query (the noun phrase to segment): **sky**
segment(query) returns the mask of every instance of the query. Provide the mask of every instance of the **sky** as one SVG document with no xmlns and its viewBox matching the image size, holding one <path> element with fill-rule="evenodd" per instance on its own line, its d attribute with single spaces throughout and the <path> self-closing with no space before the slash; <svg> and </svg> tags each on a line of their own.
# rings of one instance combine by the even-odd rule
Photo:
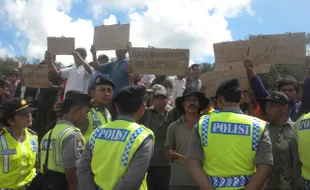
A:
<svg viewBox="0 0 310 190">
<path fill-rule="evenodd" d="M 36 59 L 42 59 L 47 47 L 47 36 L 60 37 L 75 37 L 76 47 L 85 47 L 88 51 L 87 61 L 92 60 L 89 50 L 93 41 L 94 26 L 115 24 L 119 22 L 123 24 L 130 23 L 130 40 L 134 48 L 151 46 L 161 48 L 190 48 L 190 58 L 194 63 L 209 62 L 214 62 L 213 43 L 245 39 L 250 34 L 254 35 L 263 34 L 279 34 L 289 32 L 305 32 L 310 33 L 309 0 L 0 0 L 0 52 L 0 56 L 24 56 L 30 61 Z M 66 65 L 73 64 L 73 56 L 57 56 L 57 60 Z M 114 51 L 101 52 L 111 57 L 115 56 Z"/>
</svg>

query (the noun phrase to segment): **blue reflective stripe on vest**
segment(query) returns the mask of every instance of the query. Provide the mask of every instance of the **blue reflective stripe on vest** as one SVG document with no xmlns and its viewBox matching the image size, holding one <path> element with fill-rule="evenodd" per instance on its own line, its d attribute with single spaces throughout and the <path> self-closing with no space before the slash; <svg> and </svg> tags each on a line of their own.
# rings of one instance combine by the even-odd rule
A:
<svg viewBox="0 0 310 190">
<path fill-rule="evenodd" d="M 304 179 L 306 178 L 301 177 L 300 182 L 300 188 L 303 190 L 310 190 L 310 180 Z"/>
<path fill-rule="evenodd" d="M 210 118 L 209 114 L 208 116 L 205 117 L 202 123 L 202 143 L 205 148 L 207 146 L 208 130 L 208 126 Z"/>
<path fill-rule="evenodd" d="M 102 129 L 103 128 L 99 128 L 95 130 L 90 139 L 89 145 L 90 145 L 91 152 L 93 153 L 94 149 L 95 141 L 98 136 L 100 133 Z"/>
<path fill-rule="evenodd" d="M 135 130 L 135 131 L 130 138 L 125 148 L 122 158 L 121 162 L 122 166 L 127 166 L 128 162 L 129 154 L 132 146 L 134 142 L 138 135 L 144 131 L 146 130 L 143 128 L 139 128 Z"/>
<path fill-rule="evenodd" d="M 92 109 L 90 109 L 91 116 L 93 121 L 93 129 L 95 129 L 102 125 L 102 124 L 98 115 L 98 114 L 93 111 L 93 107 Z"/>
<path fill-rule="evenodd" d="M 259 139 L 260 127 L 260 121 L 256 119 L 254 119 L 253 124 L 253 129 L 252 144 L 252 151 L 256 151 L 258 146 Z"/>
<path fill-rule="evenodd" d="M 241 187 L 246 186 L 249 181 L 251 177 L 252 176 L 247 176 L 243 175 L 243 176 L 224 177 L 216 177 L 210 176 L 208 177 L 209 181 L 212 185 L 214 188 L 231 187 Z"/>
</svg>

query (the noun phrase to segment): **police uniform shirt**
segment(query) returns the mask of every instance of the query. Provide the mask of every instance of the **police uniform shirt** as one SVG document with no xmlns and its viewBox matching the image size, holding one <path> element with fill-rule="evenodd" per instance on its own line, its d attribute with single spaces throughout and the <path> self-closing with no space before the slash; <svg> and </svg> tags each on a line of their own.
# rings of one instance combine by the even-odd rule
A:
<svg viewBox="0 0 310 190">
<path fill-rule="evenodd" d="M 261 136 L 259 145 L 256 153 L 255 162 L 256 165 L 261 164 L 266 164 L 273 165 L 273 161 L 272 146 L 271 141 L 268 130 L 264 130 L 264 131 Z M 202 146 L 200 137 L 198 131 L 197 126 L 195 126 L 191 138 L 189 145 L 188 151 L 188 155 L 187 155 L 189 159 L 202 160 L 200 161 L 204 160 L 205 154 L 204 156 L 203 146 Z M 228 112 L 242 113 L 241 112 L 241 110 L 237 108 L 226 108 L 221 111 Z"/>
<path fill-rule="evenodd" d="M 108 123 L 108 115 L 111 115 L 108 109 L 105 108 L 102 112 L 102 110 L 98 110 L 100 109 L 96 106 L 94 106 L 94 108 L 95 110 L 100 112 L 104 118 L 105 119 L 105 123 Z M 87 119 L 84 124 L 82 128 L 81 129 L 82 134 L 85 134 L 86 130 L 87 131 L 89 124 L 89 119 Z"/>
<path fill-rule="evenodd" d="M 113 189 L 114 190 L 138 190 L 142 184 L 138 182 L 142 182 L 145 176 L 145 172 L 146 172 L 149 165 L 145 163 L 150 163 L 152 156 L 154 148 L 153 141 L 152 137 L 148 137 L 140 146 L 130 162 L 130 164 L 124 178 L 120 179 Z M 90 146 L 88 142 L 87 142 L 86 146 L 80 161 L 78 165 L 77 174 L 78 179 L 79 183 L 79 189 L 83 190 L 86 189 L 96 189 L 96 185 L 94 181 L 94 177 L 92 173 L 91 166 L 92 154 Z M 117 120 L 125 120 L 135 122 L 134 120 L 125 116 L 119 116 Z"/>
<path fill-rule="evenodd" d="M 84 147 L 84 142 L 80 134 L 81 133 L 76 132 L 75 133 L 71 133 L 63 139 L 62 148 L 62 158 L 63 168 L 77 168 L 78 162 L 80 157 L 81 157 Z M 64 124 L 72 126 L 74 126 L 71 122 L 64 120 L 60 120 L 56 123 L 59 124 Z"/>
</svg>

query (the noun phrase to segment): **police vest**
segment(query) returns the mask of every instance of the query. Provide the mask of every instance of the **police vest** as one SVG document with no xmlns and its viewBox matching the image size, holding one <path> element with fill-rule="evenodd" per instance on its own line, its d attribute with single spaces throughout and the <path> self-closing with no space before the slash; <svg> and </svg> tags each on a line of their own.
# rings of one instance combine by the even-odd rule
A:
<svg viewBox="0 0 310 190">
<path fill-rule="evenodd" d="M 266 125 L 264 121 L 247 115 L 229 112 L 222 112 L 215 114 L 202 116 L 199 122 L 198 129 L 199 134 L 203 147 L 204 153 L 206 156 L 203 162 L 203 167 L 208 177 L 211 184 L 218 190 L 242 189 L 248 182 L 253 174 L 256 170 L 254 163 L 254 161 L 260 137 Z"/>
<path fill-rule="evenodd" d="M 8 131 L 6 127 L 0 130 L 0 149 L 1 153 L 0 158 L 0 189 L 19 189 L 23 187 L 31 182 L 35 176 L 36 172 L 35 166 L 37 153 L 38 153 L 38 138 L 35 132 L 34 132 L 29 129 L 24 130 L 26 136 L 24 141 L 20 142 L 16 141 Z"/>
<path fill-rule="evenodd" d="M 152 131 L 146 128 L 135 123 L 122 120 L 117 120 L 115 121 L 95 130 L 90 139 L 90 145 L 92 153 L 91 169 L 94 175 L 94 180 L 98 187 L 102 189 L 113 189 L 117 182 L 125 176 L 127 170 L 131 160 L 133 156 L 142 143 L 146 138 L 150 136 L 154 139 L 154 136 Z M 146 180 L 145 178 L 140 188 L 142 190 L 147 189 L 146 184 Z"/>
<path fill-rule="evenodd" d="M 101 113 L 100 111 L 95 108 L 91 108 L 88 114 L 88 121 L 89 121 L 87 129 L 84 135 L 85 141 L 89 141 L 88 140 L 90 136 L 96 128 L 100 127 L 105 124 L 111 122 L 111 115 L 107 109 L 105 109 L 105 114 Z"/>
<path fill-rule="evenodd" d="M 45 162 L 46 156 L 46 151 L 49 150 L 48 161 L 48 170 L 54 171 L 62 173 L 66 173 L 63 167 L 62 158 L 62 150 L 63 140 L 68 136 L 75 133 L 80 133 L 82 138 L 82 135 L 79 129 L 73 126 L 65 124 L 57 124 L 53 129 L 52 131 L 49 148 L 47 147 L 48 145 L 48 137 L 51 131 L 50 131 L 46 134 L 44 136 L 41 142 L 40 165 L 41 163 L 40 171 L 43 172 L 43 166 Z"/>
<path fill-rule="evenodd" d="M 310 156 L 309 152 L 310 138 L 310 112 L 299 119 L 297 123 L 298 145 L 298 149 L 300 160 L 302 164 L 301 173 L 302 178 L 309 181 L 309 186 L 310 184 Z"/>
</svg>

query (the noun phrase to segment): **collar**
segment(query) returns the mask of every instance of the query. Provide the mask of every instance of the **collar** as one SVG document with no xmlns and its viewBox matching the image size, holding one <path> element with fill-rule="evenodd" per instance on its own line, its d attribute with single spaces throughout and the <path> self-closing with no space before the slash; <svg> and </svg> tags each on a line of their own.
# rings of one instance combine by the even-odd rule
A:
<svg viewBox="0 0 310 190">
<path fill-rule="evenodd" d="M 126 62 L 130 60 L 126 57 L 126 58 L 120 61 L 121 60 L 117 59 L 117 63 Z"/>
<path fill-rule="evenodd" d="M 167 104 L 164 109 L 165 112 L 167 112 L 171 110 L 173 108 L 171 106 Z M 154 111 L 152 112 L 156 112 L 155 107 L 153 105 L 149 107 L 149 110 Z"/>
<path fill-rule="evenodd" d="M 8 126 L 4 128 L 6 128 L 6 129 L 15 140 L 17 140 L 17 138 L 13 135 L 12 130 L 10 126 Z M 26 137 L 26 131 L 24 131 L 28 129 L 25 128 L 23 132 L 23 135 L 22 142 L 25 141 Z"/>
<path fill-rule="evenodd" d="M 223 112 L 232 112 L 236 113 L 243 114 L 243 113 L 240 108 L 234 107 L 225 107 L 227 108 L 222 108 L 224 109 L 220 111 Z"/>
<path fill-rule="evenodd" d="M 59 119 L 61 120 L 58 120 L 56 124 L 63 124 L 67 125 L 75 127 L 74 126 L 70 121 Z"/>
<path fill-rule="evenodd" d="M 124 120 L 130 122 L 135 122 L 135 121 L 132 117 L 123 115 L 119 115 L 117 119 L 118 120 Z"/>
<path fill-rule="evenodd" d="M 177 81 L 181 81 L 185 82 L 186 81 L 185 78 L 184 78 L 180 80 L 179 80 L 177 76 L 174 76 L 174 79 Z"/>
<path fill-rule="evenodd" d="M 295 127 L 295 123 L 291 120 L 290 116 L 285 123 L 284 125 L 280 125 L 282 126 L 286 126 Z M 271 123 L 269 123 L 269 125 L 270 127 L 275 126 Z"/>
</svg>

